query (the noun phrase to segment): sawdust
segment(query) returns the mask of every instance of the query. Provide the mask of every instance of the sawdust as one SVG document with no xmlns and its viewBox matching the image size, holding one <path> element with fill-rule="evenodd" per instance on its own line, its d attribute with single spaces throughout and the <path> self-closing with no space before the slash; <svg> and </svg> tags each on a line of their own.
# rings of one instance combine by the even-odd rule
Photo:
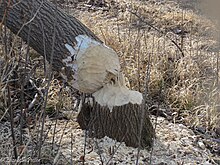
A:
<svg viewBox="0 0 220 165">
<path fill-rule="evenodd" d="M 69 164 L 73 161 L 73 164 L 82 164 L 82 160 L 85 160 L 85 164 L 92 165 L 96 165 L 102 162 L 105 164 L 117 164 L 121 165 L 128 164 L 135 164 L 137 157 L 137 148 L 127 147 L 124 143 L 120 143 L 107 137 L 100 139 L 85 138 L 85 132 L 80 129 L 74 117 L 72 121 L 58 120 L 56 127 L 56 135 L 53 134 L 54 128 L 54 121 L 47 119 L 46 124 L 45 122 L 46 129 L 52 125 L 52 126 L 49 130 L 45 143 L 44 148 L 48 153 L 50 150 L 52 140 L 54 136 L 54 146 L 59 146 L 59 152 L 57 152 L 56 157 L 57 164 Z M 181 164 L 188 165 L 199 164 L 208 165 L 215 164 L 213 157 L 209 150 L 205 148 L 199 136 L 195 135 L 193 131 L 181 124 L 176 124 L 170 123 L 164 118 L 158 117 L 157 121 L 156 138 L 153 149 L 152 151 L 145 150 L 141 150 L 140 154 L 139 163 L 140 165 L 149 164 L 150 160 L 152 164 L 162 164 L 160 163 L 171 165 Z M 10 132 L 9 130 L 10 124 L 0 124 L 0 130 L 8 130 L 9 132 L 5 131 L 1 131 L 0 144 L 4 144 L 11 143 L 10 138 L 5 138 L 10 136 Z M 9 155 L 8 154 L 8 150 L 1 149 L 1 156 Z M 151 120 L 155 123 L 155 118 L 153 115 Z M 32 148 L 28 146 L 29 154 Z M 55 157 L 51 156 L 52 161 L 54 161 Z M 4 155 L 3 152 L 4 150 L 7 154 Z M 27 134 L 24 136 L 27 138 Z M 85 150 L 85 156 L 84 153 L 84 148 Z"/>
</svg>

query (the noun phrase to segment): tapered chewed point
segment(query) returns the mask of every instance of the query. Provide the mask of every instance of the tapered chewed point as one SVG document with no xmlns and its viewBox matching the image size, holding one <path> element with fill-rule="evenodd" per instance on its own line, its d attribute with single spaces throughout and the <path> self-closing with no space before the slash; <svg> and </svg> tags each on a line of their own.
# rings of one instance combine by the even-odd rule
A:
<svg viewBox="0 0 220 165">
<path fill-rule="evenodd" d="M 116 52 L 102 43 L 100 43 L 84 35 L 80 35 L 75 38 L 77 42 L 74 48 L 68 44 L 65 45 L 70 52 L 70 56 L 63 60 L 64 64 L 72 69 L 75 74 L 73 87 L 78 89 L 79 91 L 92 94 L 97 102 L 102 106 L 108 106 L 110 110 L 115 106 L 121 106 L 129 103 L 136 104 L 141 104 L 143 99 L 142 94 L 136 91 L 132 91 L 127 88 L 124 81 L 124 77 L 121 71 L 119 58 Z"/>
<path fill-rule="evenodd" d="M 87 36 L 83 35 L 80 35 L 76 37 L 77 44 L 73 47 L 68 43 L 64 45 L 70 53 L 70 54 L 67 58 L 62 60 L 64 64 L 72 69 L 76 76 L 74 78 L 75 82 L 73 87 L 76 88 L 82 92 L 87 93 L 93 93 L 102 88 L 104 84 L 109 83 L 112 79 L 116 79 L 118 74 L 120 71 L 120 64 L 118 56 L 114 50 L 106 46 L 102 43 L 98 42 Z"/>
<path fill-rule="evenodd" d="M 94 97 L 97 102 L 102 106 L 107 106 L 110 110 L 110 111 L 112 110 L 114 106 L 122 106 L 130 103 L 135 104 L 141 105 L 143 100 L 143 97 L 141 93 L 140 92 L 131 90 L 127 88 L 124 81 L 120 77 L 123 77 L 123 75 L 121 72 L 119 75 L 119 78 L 118 77 L 115 83 L 104 84 L 103 88 L 102 88 L 94 93 L 93 94 Z"/>
</svg>

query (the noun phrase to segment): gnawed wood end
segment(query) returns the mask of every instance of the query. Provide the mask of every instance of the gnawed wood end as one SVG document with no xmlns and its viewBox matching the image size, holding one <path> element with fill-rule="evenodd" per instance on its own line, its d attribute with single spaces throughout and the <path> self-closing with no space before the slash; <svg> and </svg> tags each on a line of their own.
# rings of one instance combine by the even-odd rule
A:
<svg viewBox="0 0 220 165">
<path fill-rule="evenodd" d="M 127 88 L 124 80 L 124 76 L 121 72 L 119 58 L 115 51 L 102 43 L 100 43 L 84 35 L 80 35 L 76 37 L 77 43 L 75 48 L 68 44 L 65 45 L 69 51 L 71 55 L 64 59 L 63 60 L 64 64 L 72 69 L 74 73 L 74 79 L 72 83 L 73 87 L 84 93 L 88 93 L 93 95 L 96 101 L 102 106 L 107 106 L 111 111 L 114 106 L 121 106 L 129 103 L 136 104 L 141 104 L 143 99 L 142 94 L 136 91 L 132 91 Z"/>
</svg>

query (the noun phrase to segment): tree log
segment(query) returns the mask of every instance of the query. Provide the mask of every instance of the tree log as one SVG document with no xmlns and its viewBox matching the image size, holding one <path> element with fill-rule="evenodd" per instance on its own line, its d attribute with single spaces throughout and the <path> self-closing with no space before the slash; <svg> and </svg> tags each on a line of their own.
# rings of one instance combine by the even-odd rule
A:
<svg viewBox="0 0 220 165">
<path fill-rule="evenodd" d="M 68 79 L 71 79 L 73 74 L 70 68 L 66 67 L 65 66 L 62 61 L 64 59 L 69 55 L 69 51 L 65 48 L 65 44 L 67 43 L 74 47 L 77 41 L 76 41 L 75 37 L 79 35 L 86 35 L 90 37 L 99 42 L 101 41 L 93 32 L 74 17 L 67 14 L 50 2 L 46 0 L 24 0 L 20 1 L 16 0 L 12 0 L 7 2 L 1 1 L 0 8 L 0 21 L 6 25 L 13 33 L 21 37 L 24 41 L 28 41 L 29 29 L 30 27 L 30 32 L 29 45 L 41 55 L 45 55 L 48 62 L 51 62 L 51 58 L 52 50 L 54 48 L 52 63 L 53 70 L 60 71 L 64 66 L 65 70 L 65 73 L 68 77 Z M 53 42 L 53 39 L 54 34 L 55 32 L 55 38 Z M 52 48 L 53 44 L 54 41 L 54 47 Z"/>
<path fill-rule="evenodd" d="M 86 51 L 88 53 L 93 50 L 93 56 L 97 58 L 96 53 L 102 56 L 102 52 L 96 52 L 95 47 L 101 51 L 106 48 L 110 50 L 106 50 L 105 58 L 108 59 L 108 55 L 112 55 L 109 61 L 114 61 L 115 63 L 109 62 L 108 66 L 109 72 L 104 71 L 98 73 L 106 80 L 102 75 L 107 76 L 112 82 L 112 75 L 114 75 L 116 79 L 121 68 L 117 68 L 119 65 L 119 61 L 112 50 L 102 44 L 102 41 L 97 37 L 84 25 L 74 17 L 66 14 L 47 0 L 24 0 L 20 1 L 12 0 L 5 3 L 1 1 L 0 6 L 0 21 L 10 29 L 14 33 L 21 37 L 25 41 L 29 40 L 29 45 L 40 54 L 46 57 L 47 61 L 51 63 L 53 69 L 64 73 L 68 80 L 74 80 L 74 59 L 73 59 L 77 48 L 79 49 L 80 44 L 78 39 L 83 35 L 84 39 L 92 40 L 94 47 Z M 119 141 L 124 141 L 128 146 L 138 147 L 138 140 L 140 129 L 140 123 L 142 116 L 143 118 L 143 128 L 141 132 L 141 147 L 148 147 L 152 146 L 154 134 L 153 128 L 147 113 L 144 116 L 139 115 L 141 114 L 140 105 L 128 103 L 128 104 L 113 107 L 113 111 L 110 114 L 109 107 L 105 106 L 101 106 L 97 103 L 93 104 L 94 106 L 84 103 L 78 117 L 79 125 L 84 129 L 92 130 L 89 135 L 93 137 L 99 137 L 108 136 Z M 128 88 L 124 87 L 119 89 L 130 94 L 136 94 L 134 91 L 129 93 Z M 95 61 L 89 61 L 92 67 L 96 64 Z M 90 80 L 94 80 L 93 82 L 98 81 L 90 75 Z M 127 97 L 125 93 L 122 93 L 123 96 L 122 101 Z M 92 89 L 100 89 L 100 84 L 99 86 Z M 104 99 L 103 105 L 106 100 L 109 104 L 108 99 Z M 109 89 L 108 85 L 103 91 Z M 105 67 L 105 65 L 103 64 L 98 67 Z M 128 98 L 134 102 L 134 98 Z M 89 45 L 87 42 L 84 47 Z M 91 58 L 90 54 L 86 54 Z M 85 71 L 82 65 L 82 70 Z M 81 60 L 82 64 L 83 66 L 83 60 Z M 111 87 L 115 89 L 115 86 Z M 103 93 L 99 93 L 100 96 Z"/>
</svg>

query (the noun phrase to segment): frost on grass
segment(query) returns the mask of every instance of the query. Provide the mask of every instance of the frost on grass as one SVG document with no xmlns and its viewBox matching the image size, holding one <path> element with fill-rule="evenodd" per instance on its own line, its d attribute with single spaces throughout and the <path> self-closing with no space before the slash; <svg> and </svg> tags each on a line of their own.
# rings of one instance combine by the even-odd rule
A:
<svg viewBox="0 0 220 165">
<path fill-rule="evenodd" d="M 136 104 L 142 104 L 142 94 L 136 91 L 132 91 L 127 88 L 124 81 L 124 77 L 121 71 L 119 58 L 115 51 L 103 44 L 98 42 L 87 36 L 83 35 L 76 36 L 77 45 L 74 47 L 66 43 L 65 46 L 68 50 L 71 55 L 62 61 L 66 64 L 66 66 L 70 67 L 74 73 L 74 78 L 73 87 L 84 93 L 91 93 L 99 104 L 103 106 L 108 106 L 110 110 L 115 106 L 121 106 L 129 103 Z"/>
</svg>

